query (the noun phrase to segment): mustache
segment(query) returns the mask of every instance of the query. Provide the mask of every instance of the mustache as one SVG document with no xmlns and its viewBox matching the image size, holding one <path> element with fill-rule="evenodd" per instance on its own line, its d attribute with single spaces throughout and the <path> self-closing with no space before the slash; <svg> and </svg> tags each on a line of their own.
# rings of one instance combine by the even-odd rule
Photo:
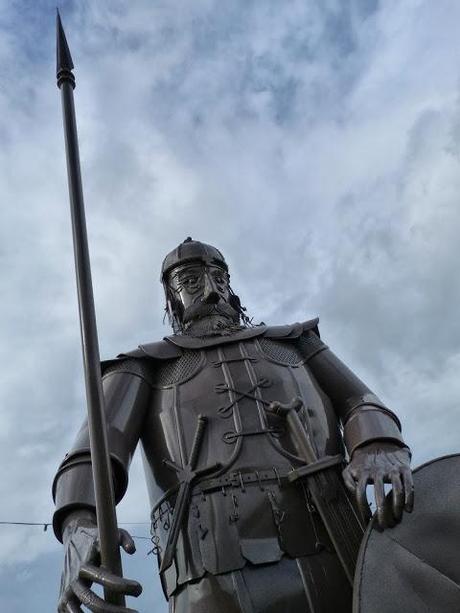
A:
<svg viewBox="0 0 460 613">
<path fill-rule="evenodd" d="M 186 323 L 206 317 L 214 315 L 220 315 L 235 321 L 239 321 L 239 314 L 228 302 L 221 302 L 216 304 L 212 304 L 199 302 L 191 305 L 184 310 L 183 317 L 183 322 Z"/>
</svg>

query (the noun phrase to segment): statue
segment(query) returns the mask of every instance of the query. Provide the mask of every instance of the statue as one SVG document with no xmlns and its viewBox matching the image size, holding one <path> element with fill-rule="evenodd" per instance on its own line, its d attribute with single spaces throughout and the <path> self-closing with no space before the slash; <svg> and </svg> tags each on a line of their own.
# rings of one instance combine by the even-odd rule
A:
<svg viewBox="0 0 460 613">
<path fill-rule="evenodd" d="M 398 418 L 346 367 L 320 339 L 317 319 L 287 326 L 252 325 L 232 288 L 225 258 L 216 248 L 188 238 L 164 258 L 161 278 L 165 291 L 167 312 L 175 334 L 145 345 L 102 364 L 109 445 L 116 499 L 120 501 L 126 489 L 129 464 L 137 443 L 141 442 L 152 509 L 152 530 L 164 592 L 172 611 L 194 613 L 207 611 L 238 612 L 351 612 L 352 592 L 345 554 L 336 551 L 353 551 L 353 540 L 360 542 L 369 511 L 365 494 L 367 484 L 374 483 L 377 519 L 382 529 L 400 522 L 403 510 L 412 510 L 413 494 L 409 450 L 402 440 Z M 98 566 L 97 535 L 88 430 L 85 424 L 59 469 L 53 485 L 56 507 L 53 527 L 58 538 L 64 542 L 66 555 L 59 611 L 78 611 L 81 602 L 92 611 L 126 611 L 117 605 L 106 604 L 87 587 L 91 581 L 133 596 L 141 592 L 137 582 L 121 578 Z M 134 544 L 127 531 L 120 530 L 120 546 L 132 553 Z M 315 477 L 323 490 L 315 500 L 309 481 Z M 344 495 L 337 483 L 343 469 L 343 480 L 353 495 Z M 385 501 L 384 482 L 392 484 L 393 496 Z M 314 452 L 316 460 L 307 464 L 304 455 Z M 334 512 L 329 528 L 322 519 Z M 340 537 L 334 532 L 334 520 L 340 528 Z M 345 445 L 350 461 L 345 468 Z"/>
<path fill-rule="evenodd" d="M 413 490 L 409 450 L 402 439 L 399 419 L 332 352 L 320 338 L 317 319 L 285 326 L 253 325 L 231 287 L 227 263 L 218 248 L 188 238 L 164 258 L 161 276 L 173 334 L 100 364 L 89 261 L 73 93 L 75 85 L 72 60 L 58 14 L 57 81 L 62 100 L 88 411 L 88 418 L 58 470 L 52 487 L 56 506 L 52 527 L 65 547 L 65 559 L 58 609 L 59 613 L 79 613 L 83 605 L 96 612 L 134 613 L 124 605 L 125 595 L 138 596 L 142 589 L 138 582 L 122 577 L 119 547 L 132 554 L 135 546 L 129 533 L 117 528 L 114 500 L 119 501 L 126 491 L 129 465 L 139 440 L 142 447 L 151 505 L 152 536 L 165 595 L 174 613 L 306 613 L 350 613 L 355 568 L 359 568 L 359 593 L 374 597 L 357 558 L 369 513 L 366 496 L 366 485 L 373 483 L 377 510 L 370 527 L 381 530 L 398 525 L 404 512 L 413 510 Z M 366 540 L 366 558 L 375 563 L 374 537 Z M 93 582 L 104 587 L 104 599 L 90 589 Z M 385 498 L 384 483 L 391 483 L 392 495 Z"/>
</svg>

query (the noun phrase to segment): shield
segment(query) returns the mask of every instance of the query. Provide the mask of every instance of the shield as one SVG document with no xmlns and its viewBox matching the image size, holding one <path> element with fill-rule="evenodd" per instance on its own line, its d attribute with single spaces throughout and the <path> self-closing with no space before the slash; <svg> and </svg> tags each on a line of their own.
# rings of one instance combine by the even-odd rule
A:
<svg viewBox="0 0 460 613">
<path fill-rule="evenodd" d="M 353 613 L 395 613 L 401 611 L 405 613 L 452 613 L 460 611 L 460 453 L 435 459 L 414 470 L 415 502 L 413 513 L 404 515 L 402 522 L 392 529 L 378 531 L 374 517 L 367 529 L 361 547 L 355 576 L 354 587 Z"/>
</svg>

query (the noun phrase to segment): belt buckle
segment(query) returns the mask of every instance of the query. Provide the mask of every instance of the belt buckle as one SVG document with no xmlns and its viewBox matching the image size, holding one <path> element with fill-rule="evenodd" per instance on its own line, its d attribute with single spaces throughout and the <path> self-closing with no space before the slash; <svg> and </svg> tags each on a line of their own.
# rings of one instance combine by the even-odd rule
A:
<svg viewBox="0 0 460 613">
<path fill-rule="evenodd" d="M 240 484 L 239 472 L 235 471 L 228 475 L 229 483 L 230 486 L 235 488 L 239 486 Z"/>
</svg>

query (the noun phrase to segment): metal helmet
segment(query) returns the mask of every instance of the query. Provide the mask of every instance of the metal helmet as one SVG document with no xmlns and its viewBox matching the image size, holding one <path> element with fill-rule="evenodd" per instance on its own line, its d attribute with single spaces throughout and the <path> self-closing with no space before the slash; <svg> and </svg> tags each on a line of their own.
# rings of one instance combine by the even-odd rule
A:
<svg viewBox="0 0 460 613">
<path fill-rule="evenodd" d="M 163 262 L 161 270 L 161 281 L 165 290 L 166 302 L 166 312 L 175 333 L 178 333 L 184 330 L 183 319 L 183 310 L 182 306 L 171 291 L 169 275 L 176 267 L 187 263 L 196 262 L 201 263 L 207 266 L 217 266 L 222 268 L 228 275 L 228 266 L 221 252 L 215 247 L 202 242 L 193 240 L 190 236 L 186 239 L 166 256 Z M 251 325 L 251 321 L 245 313 L 245 308 L 242 306 L 239 298 L 229 286 L 229 298 L 228 303 L 233 310 L 238 321 L 241 320 L 244 325 Z"/>
<path fill-rule="evenodd" d="M 169 253 L 168 253 L 163 262 L 161 272 L 161 281 L 165 283 L 168 273 L 179 265 L 194 261 L 199 261 L 209 265 L 221 266 L 228 273 L 228 266 L 221 252 L 216 248 L 210 245 L 194 240 L 188 236 L 183 242 Z"/>
</svg>

